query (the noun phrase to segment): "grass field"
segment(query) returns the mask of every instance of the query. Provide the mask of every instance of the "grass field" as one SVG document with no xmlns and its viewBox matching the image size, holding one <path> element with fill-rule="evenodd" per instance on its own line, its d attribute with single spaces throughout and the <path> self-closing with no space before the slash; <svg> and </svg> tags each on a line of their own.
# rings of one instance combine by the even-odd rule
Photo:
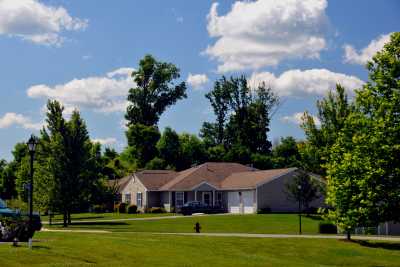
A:
<svg viewBox="0 0 400 267">
<path fill-rule="evenodd" d="M 126 233 L 94 234 L 72 233 L 56 233 L 45 232 L 36 234 L 33 251 L 29 250 L 24 243 L 21 247 L 15 248 L 8 244 L 0 244 L 0 266 L 8 267 L 25 266 L 387 266 L 400 266 L 400 244 L 376 242 L 357 243 L 326 239 L 277 239 L 189 236 L 168 236 L 145 234 Z"/>
<path fill-rule="evenodd" d="M 199 222 L 202 228 L 202 232 L 251 233 L 284 234 L 296 234 L 299 230 L 298 216 L 294 214 L 266 214 L 264 215 L 222 215 L 200 216 L 176 218 L 156 220 L 140 221 L 95 222 L 89 223 L 84 223 L 76 222 L 68 228 L 75 229 L 96 229 L 107 230 L 115 232 L 193 232 L 194 223 Z M 318 230 L 319 218 L 302 217 L 302 227 L 303 233 L 310 234 L 317 234 Z M 59 228 L 61 225 L 57 225 L 53 228 Z"/>
</svg>

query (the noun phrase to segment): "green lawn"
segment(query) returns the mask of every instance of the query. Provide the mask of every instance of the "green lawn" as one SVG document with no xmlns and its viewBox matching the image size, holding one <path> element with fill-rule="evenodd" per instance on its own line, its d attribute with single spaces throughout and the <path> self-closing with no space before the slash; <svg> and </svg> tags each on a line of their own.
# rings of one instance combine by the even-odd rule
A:
<svg viewBox="0 0 400 267">
<path fill-rule="evenodd" d="M 294 234 L 298 233 L 298 216 L 294 214 L 266 214 L 264 215 L 217 215 L 205 216 L 187 217 L 166 219 L 142 221 L 129 221 L 107 222 L 79 223 L 75 223 L 69 227 L 75 229 L 98 229 L 107 230 L 115 232 L 193 232 L 194 223 L 199 222 L 202 228 L 202 232 L 218 232 L 241 233 L 255 233 L 288 234 Z M 318 229 L 319 219 L 303 217 L 302 222 L 302 227 L 303 233 L 310 234 L 318 234 Z M 60 228 L 60 225 L 52 227 Z"/>
<path fill-rule="evenodd" d="M 144 213 L 146 214 L 140 213 L 136 214 L 118 213 L 81 213 L 77 214 L 72 214 L 71 217 L 73 221 L 84 220 L 102 220 L 117 219 L 136 218 L 155 217 L 170 216 L 175 215 L 177 214 L 169 213 L 162 213 L 158 214 Z M 63 216 L 59 214 L 58 214 L 53 217 L 52 221 L 55 222 L 60 222 L 63 220 Z M 42 221 L 44 222 L 48 222 L 49 220 L 48 216 L 41 216 Z"/>
<path fill-rule="evenodd" d="M 399 266 L 400 260 L 400 243 L 367 242 L 362 244 L 328 239 L 274 239 L 191 236 L 168 236 L 132 233 L 128 234 L 116 233 L 104 234 L 60 233 L 45 232 L 36 234 L 33 251 L 29 250 L 24 243 L 22 247 L 14 248 L 7 244 L 0 244 L 0 266 L 14 267 L 19 266 L 387 266 Z"/>
</svg>

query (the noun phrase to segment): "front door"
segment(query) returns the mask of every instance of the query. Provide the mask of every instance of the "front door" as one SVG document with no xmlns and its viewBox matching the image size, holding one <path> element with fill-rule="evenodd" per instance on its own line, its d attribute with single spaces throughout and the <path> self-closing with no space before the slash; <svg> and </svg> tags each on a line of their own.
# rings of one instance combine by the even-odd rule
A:
<svg viewBox="0 0 400 267">
<path fill-rule="evenodd" d="M 211 193 L 209 192 L 203 192 L 203 203 L 206 205 L 211 206 Z"/>
</svg>

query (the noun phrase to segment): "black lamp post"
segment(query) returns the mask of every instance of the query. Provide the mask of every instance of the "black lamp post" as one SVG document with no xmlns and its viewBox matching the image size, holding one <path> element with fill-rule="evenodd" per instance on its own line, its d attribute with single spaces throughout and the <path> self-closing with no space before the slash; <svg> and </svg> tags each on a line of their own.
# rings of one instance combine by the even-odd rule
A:
<svg viewBox="0 0 400 267">
<path fill-rule="evenodd" d="M 34 170 L 33 166 L 34 156 L 36 148 L 37 142 L 36 137 L 32 134 L 27 144 L 28 146 L 30 157 L 30 174 L 29 193 L 29 227 L 31 232 L 33 227 L 33 225 L 32 227 L 33 219 L 33 176 Z M 31 245 L 31 238 L 29 241 L 30 247 Z"/>
<path fill-rule="evenodd" d="M 302 195 L 302 190 L 301 192 L 302 188 L 300 184 L 298 186 L 299 206 L 299 211 L 298 209 L 299 217 L 299 232 L 300 236 L 302 234 L 301 219 L 301 207 L 302 209 L 301 205 Z"/>
</svg>

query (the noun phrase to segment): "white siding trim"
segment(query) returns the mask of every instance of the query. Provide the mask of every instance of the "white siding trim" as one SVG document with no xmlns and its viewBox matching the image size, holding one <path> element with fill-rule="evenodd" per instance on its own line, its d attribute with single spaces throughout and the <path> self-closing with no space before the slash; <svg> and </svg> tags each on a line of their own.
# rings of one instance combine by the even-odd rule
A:
<svg viewBox="0 0 400 267">
<path fill-rule="evenodd" d="M 188 190 L 184 190 L 187 191 L 192 191 L 197 188 L 205 184 L 215 189 L 215 190 L 219 190 L 218 188 L 211 184 L 206 181 L 204 181 L 200 183 Z"/>
</svg>

